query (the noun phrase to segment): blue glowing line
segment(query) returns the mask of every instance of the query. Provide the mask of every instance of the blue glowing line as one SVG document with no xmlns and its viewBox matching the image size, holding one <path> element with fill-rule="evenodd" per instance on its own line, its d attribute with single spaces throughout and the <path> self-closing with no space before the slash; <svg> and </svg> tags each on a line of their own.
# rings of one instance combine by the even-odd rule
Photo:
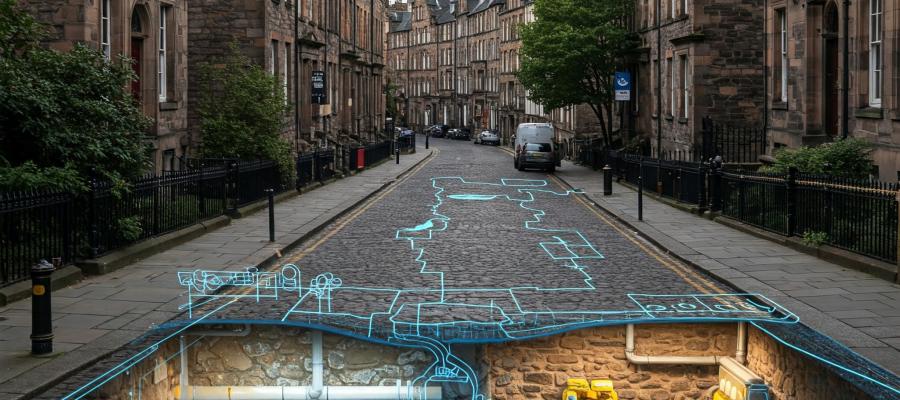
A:
<svg viewBox="0 0 900 400">
<path fill-rule="evenodd" d="M 215 308 L 203 316 L 195 320 L 144 349 L 138 353 L 118 364 L 109 370 L 78 388 L 66 396 L 61 400 L 76 400 L 84 397 L 127 370 L 155 352 L 160 345 L 171 339 L 210 316 L 238 300 L 233 298 L 232 300 Z"/>
<path fill-rule="evenodd" d="M 764 328 L 759 324 L 755 322 L 751 322 L 755 327 L 768 335 L 780 343 L 794 350 L 826 364 L 834 367 L 882 387 L 896 394 L 900 394 L 900 389 L 887 385 L 887 384 L 858 372 L 825 358 L 812 353 L 788 342 L 772 332 Z"/>
</svg>

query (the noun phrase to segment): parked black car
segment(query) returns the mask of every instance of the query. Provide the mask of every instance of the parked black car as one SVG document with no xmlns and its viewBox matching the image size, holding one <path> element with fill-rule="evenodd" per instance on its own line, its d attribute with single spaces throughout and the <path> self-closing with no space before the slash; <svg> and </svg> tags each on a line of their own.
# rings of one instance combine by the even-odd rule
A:
<svg viewBox="0 0 900 400">
<path fill-rule="evenodd" d="M 470 140 L 470 130 L 463 128 L 465 129 L 454 129 L 449 131 L 448 135 L 450 139 L 459 140 Z"/>
</svg>

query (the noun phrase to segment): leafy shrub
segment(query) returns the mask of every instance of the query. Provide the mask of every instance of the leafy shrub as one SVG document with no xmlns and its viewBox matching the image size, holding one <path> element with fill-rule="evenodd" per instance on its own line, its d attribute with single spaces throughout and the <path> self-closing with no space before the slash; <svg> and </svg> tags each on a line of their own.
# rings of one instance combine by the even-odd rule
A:
<svg viewBox="0 0 900 400">
<path fill-rule="evenodd" d="M 815 174 L 827 174 L 839 177 L 858 179 L 863 179 L 868 177 L 873 165 L 870 155 L 871 151 L 870 145 L 865 141 L 858 139 L 848 138 L 814 147 L 802 147 L 795 149 L 785 149 L 778 151 L 775 155 L 775 163 L 763 170 L 767 172 L 787 173 L 790 168 L 795 167 L 801 172 Z"/>
<path fill-rule="evenodd" d="M 219 158 L 234 158 L 246 160 L 264 159 L 276 161 L 284 178 L 292 180 L 294 173 L 291 146 L 281 135 L 288 107 L 282 95 L 282 89 L 279 81 L 241 54 L 236 44 L 232 44 L 228 55 L 223 59 L 202 65 L 201 84 L 203 96 L 199 106 L 201 121 L 202 147 L 201 152 L 204 157 Z"/>
<path fill-rule="evenodd" d="M 18 7 L 15 0 L 0 0 L 0 189 L 17 190 L 40 188 L 80 190 L 87 187 L 86 178 L 93 172 L 100 178 L 120 183 L 128 178 L 140 175 L 147 167 L 147 145 L 142 141 L 150 120 L 141 113 L 127 88 L 135 77 L 127 57 L 108 61 L 97 51 L 78 45 L 70 52 L 60 52 L 43 48 L 38 45 L 46 30 L 26 11 Z"/>
<path fill-rule="evenodd" d="M 803 233 L 802 242 L 808 246 L 818 247 L 828 242 L 828 236 L 826 232 L 816 231 L 807 231 Z"/>
<path fill-rule="evenodd" d="M 139 239 L 143 233 L 143 229 L 140 218 L 136 216 L 129 217 L 121 218 L 117 221 L 118 234 L 121 239 L 127 242 L 133 242 Z"/>
</svg>

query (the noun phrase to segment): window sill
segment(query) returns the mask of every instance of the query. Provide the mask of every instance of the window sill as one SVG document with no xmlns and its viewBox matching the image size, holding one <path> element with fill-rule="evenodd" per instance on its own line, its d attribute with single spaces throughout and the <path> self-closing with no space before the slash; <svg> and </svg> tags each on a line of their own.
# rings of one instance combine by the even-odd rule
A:
<svg viewBox="0 0 900 400">
<path fill-rule="evenodd" d="M 651 114 L 651 118 L 654 119 L 658 119 L 659 117 L 659 115 L 654 113 L 655 114 Z"/>
<path fill-rule="evenodd" d="M 786 102 L 776 101 L 778 102 L 773 102 L 771 106 L 771 109 L 776 110 L 788 110 L 788 106 Z"/>
<path fill-rule="evenodd" d="M 866 107 L 867 108 L 856 109 L 853 115 L 857 118 L 872 119 L 884 119 L 884 112 L 882 108 Z"/>
<path fill-rule="evenodd" d="M 668 114 L 670 115 L 665 115 L 664 119 L 665 118 L 668 121 L 673 121 L 674 119 L 673 115 Z"/>
<path fill-rule="evenodd" d="M 180 107 L 179 106 L 178 102 L 160 102 L 159 105 L 159 110 L 162 111 L 169 111 L 176 110 Z"/>
<path fill-rule="evenodd" d="M 678 123 L 681 124 L 687 124 L 688 122 L 688 118 L 678 118 Z"/>
</svg>

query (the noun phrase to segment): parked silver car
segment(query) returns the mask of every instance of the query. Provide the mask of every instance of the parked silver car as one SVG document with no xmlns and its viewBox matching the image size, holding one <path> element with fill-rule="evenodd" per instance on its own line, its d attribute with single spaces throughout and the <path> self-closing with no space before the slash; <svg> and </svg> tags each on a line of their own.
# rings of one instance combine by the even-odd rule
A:
<svg viewBox="0 0 900 400">
<path fill-rule="evenodd" d="M 500 145 L 500 138 L 498 134 L 494 132 L 485 130 L 480 133 L 480 134 L 476 136 L 474 143 L 479 144 Z"/>
</svg>

